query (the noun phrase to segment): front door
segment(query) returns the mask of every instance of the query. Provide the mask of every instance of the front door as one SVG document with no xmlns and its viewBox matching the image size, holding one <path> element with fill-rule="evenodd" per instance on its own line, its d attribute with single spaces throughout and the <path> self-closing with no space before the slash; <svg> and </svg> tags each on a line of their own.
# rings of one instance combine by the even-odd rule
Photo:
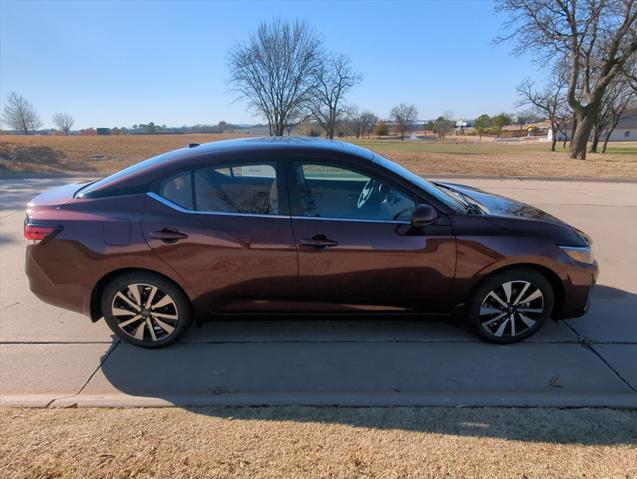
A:
<svg viewBox="0 0 637 479">
<path fill-rule="evenodd" d="M 414 207 L 423 200 L 401 190 L 386 179 L 362 169 L 328 162 L 297 161 L 290 163 L 288 171 L 293 231 L 299 250 L 299 298 L 317 311 L 402 310 L 435 313 L 449 312 L 448 295 L 453 279 L 456 257 L 456 245 L 451 225 L 447 217 L 440 217 L 437 223 L 416 231 L 410 226 L 410 216 Z"/>
<path fill-rule="evenodd" d="M 297 270 L 297 249 L 293 240 L 287 200 L 279 201 L 280 193 L 284 193 L 276 162 L 239 162 L 198 167 L 179 172 L 163 180 L 149 196 L 142 225 L 148 243 L 199 295 L 195 302 L 196 306 L 219 312 L 276 310 L 278 306 L 294 299 L 296 292 Z"/>
</svg>

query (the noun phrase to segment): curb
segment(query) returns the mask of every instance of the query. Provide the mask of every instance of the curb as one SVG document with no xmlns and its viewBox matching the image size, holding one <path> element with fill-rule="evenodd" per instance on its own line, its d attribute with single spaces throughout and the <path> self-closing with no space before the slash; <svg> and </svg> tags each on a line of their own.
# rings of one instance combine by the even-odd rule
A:
<svg viewBox="0 0 637 479">
<path fill-rule="evenodd" d="M 468 407 L 510 407 L 533 408 L 551 407 L 564 408 L 599 407 L 608 408 L 637 409 L 637 394 L 629 393 L 605 395 L 578 394 L 574 395 L 549 395 L 540 393 L 516 394 L 478 393 L 465 396 L 461 398 L 453 395 L 418 393 L 414 394 L 384 393 L 362 396 L 358 394 L 282 394 L 224 393 L 220 394 L 168 394 L 157 397 L 120 394 L 90 395 L 84 394 L 54 398 L 48 395 L 4 395 L 0 400 L 0 406 L 9 407 L 56 408 L 78 408 L 191 407 L 217 407 L 222 406 L 243 407 L 310 406 L 333 407 L 449 407 L 457 408 Z"/>
</svg>

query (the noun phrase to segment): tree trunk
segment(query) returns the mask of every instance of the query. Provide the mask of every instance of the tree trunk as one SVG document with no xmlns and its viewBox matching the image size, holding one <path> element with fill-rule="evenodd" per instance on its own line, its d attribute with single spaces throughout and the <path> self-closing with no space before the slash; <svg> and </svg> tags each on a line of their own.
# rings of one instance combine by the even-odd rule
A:
<svg viewBox="0 0 637 479">
<path fill-rule="evenodd" d="M 590 148 L 589 153 L 597 153 L 597 149 L 601 133 L 601 131 L 597 131 L 596 127 L 594 133 L 593 131 L 593 136 L 592 143 Z"/>
<path fill-rule="evenodd" d="M 284 123 L 280 121 L 280 122 L 275 123 L 274 128 L 274 134 L 273 136 L 279 137 L 284 136 L 285 132 L 285 127 Z"/>
<path fill-rule="evenodd" d="M 570 158 L 586 160 L 587 144 L 596 119 L 595 111 L 588 109 L 578 115 L 577 122 L 577 127 L 573 135 L 570 152 Z"/>
<path fill-rule="evenodd" d="M 555 150 L 556 145 L 557 141 L 557 135 L 558 131 L 556 123 L 553 121 L 551 121 L 551 127 L 550 125 L 551 131 L 551 151 L 554 152 Z"/>
<path fill-rule="evenodd" d="M 569 147 L 571 147 L 573 143 L 573 140 L 575 132 L 577 128 L 578 120 L 577 114 L 574 113 L 573 116 L 573 122 L 571 130 L 571 137 L 569 143 Z"/>
<path fill-rule="evenodd" d="M 604 154 L 606 153 L 607 145 L 609 141 L 609 139 L 612 133 L 612 130 L 609 130 L 605 137 L 603 144 L 602 151 L 603 155 Z"/>
<path fill-rule="evenodd" d="M 553 129 L 553 132 L 551 142 L 551 151 L 554 152 L 556 151 L 557 136 L 557 132 Z"/>
</svg>

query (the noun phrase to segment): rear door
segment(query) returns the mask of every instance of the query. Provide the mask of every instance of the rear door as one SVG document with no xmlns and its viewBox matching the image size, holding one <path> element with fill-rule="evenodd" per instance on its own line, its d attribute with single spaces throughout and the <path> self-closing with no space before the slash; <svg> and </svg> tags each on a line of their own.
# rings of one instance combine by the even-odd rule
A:
<svg viewBox="0 0 637 479">
<path fill-rule="evenodd" d="M 280 166 L 276 161 L 234 161 L 224 164 L 204 165 L 178 172 L 158 183 L 147 200 L 143 222 L 144 234 L 149 244 L 161 258 L 183 277 L 200 295 L 196 302 L 215 312 L 250 311 L 265 311 L 278 308 L 279 304 L 293 299 L 296 292 L 297 270 L 296 244 L 293 240 L 288 204 Z"/>
<path fill-rule="evenodd" d="M 451 223 L 446 216 L 441 216 L 436 224 L 417 230 L 410 226 L 410 215 L 417 203 L 423 203 L 423 199 L 396 185 L 388 178 L 372 170 L 338 162 L 301 160 L 288 163 L 288 172 L 293 230 L 299 249 L 299 299 L 318 311 L 395 310 L 413 310 L 432 313 L 444 313 L 449 311 L 448 293 L 454 277 L 456 254 L 456 246 Z"/>
</svg>

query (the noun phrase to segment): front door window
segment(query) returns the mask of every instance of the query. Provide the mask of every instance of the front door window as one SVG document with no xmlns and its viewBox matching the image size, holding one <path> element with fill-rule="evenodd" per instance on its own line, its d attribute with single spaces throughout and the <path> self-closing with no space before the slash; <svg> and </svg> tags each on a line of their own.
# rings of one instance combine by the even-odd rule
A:
<svg viewBox="0 0 637 479">
<path fill-rule="evenodd" d="M 408 221 L 416 205 L 413 198 L 378 178 L 351 169 L 322 164 L 295 162 L 294 171 L 296 178 L 296 216 L 357 220 L 398 221 Z"/>
</svg>

